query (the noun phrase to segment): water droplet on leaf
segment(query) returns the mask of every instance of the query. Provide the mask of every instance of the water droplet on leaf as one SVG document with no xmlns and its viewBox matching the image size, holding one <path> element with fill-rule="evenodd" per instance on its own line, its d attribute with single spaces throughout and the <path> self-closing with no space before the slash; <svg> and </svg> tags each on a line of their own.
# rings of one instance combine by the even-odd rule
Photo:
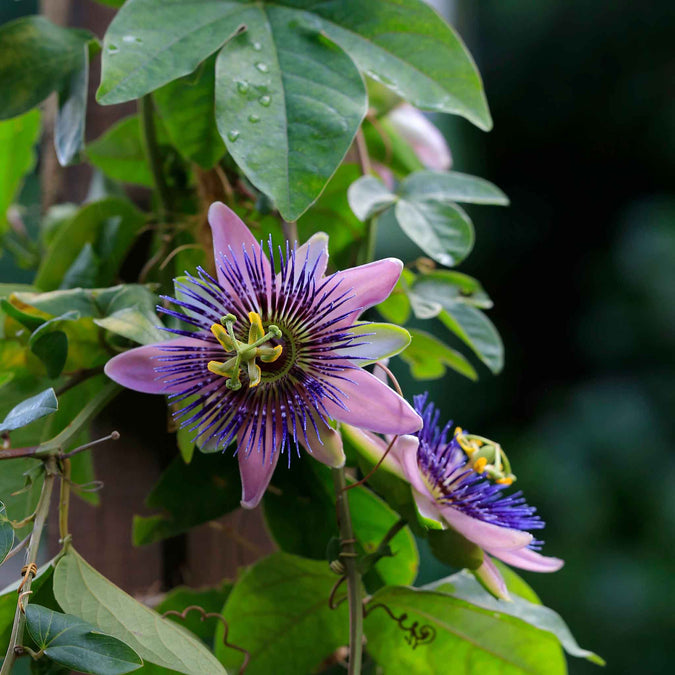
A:
<svg viewBox="0 0 675 675">
<path fill-rule="evenodd" d="M 255 51 L 261 51 L 262 48 L 260 42 L 254 42 L 252 46 Z"/>
<path fill-rule="evenodd" d="M 271 99 L 269 95 L 264 95 L 259 98 L 259 102 L 262 106 L 267 107 L 269 107 L 271 103 Z"/>
<path fill-rule="evenodd" d="M 228 138 L 231 142 L 235 142 L 238 138 L 240 136 L 240 132 L 236 130 L 232 130 L 228 132 Z"/>
<path fill-rule="evenodd" d="M 260 121 L 260 117 L 258 115 L 252 114 L 248 116 L 248 118 L 249 122 L 253 123 L 257 123 Z"/>
<path fill-rule="evenodd" d="M 237 89 L 240 94 L 245 94 L 249 89 L 249 83 L 245 81 L 241 81 L 237 82 Z"/>
<path fill-rule="evenodd" d="M 109 44 L 107 48 L 108 53 L 113 54 L 117 53 L 119 50 L 119 49 L 116 45 L 112 44 Z"/>
<path fill-rule="evenodd" d="M 256 67 L 259 71 L 264 73 L 268 72 L 269 68 L 266 64 L 262 62 L 258 62 L 257 64 L 256 62 Z"/>
</svg>

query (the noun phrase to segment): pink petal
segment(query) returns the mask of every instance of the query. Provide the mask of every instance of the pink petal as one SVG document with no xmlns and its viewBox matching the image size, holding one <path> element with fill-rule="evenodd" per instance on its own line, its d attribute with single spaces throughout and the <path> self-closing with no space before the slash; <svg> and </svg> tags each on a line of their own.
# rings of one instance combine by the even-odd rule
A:
<svg viewBox="0 0 675 675">
<path fill-rule="evenodd" d="M 432 495 L 422 477 L 417 460 L 417 447 L 411 443 L 406 443 L 402 448 L 398 457 L 400 461 L 407 480 L 411 485 L 416 493 L 425 499 L 435 503 Z M 435 518 L 439 517 L 437 508 Z"/>
<path fill-rule="evenodd" d="M 215 202 L 209 207 L 208 220 L 212 231 L 214 255 L 219 283 L 227 290 L 233 291 L 226 281 L 220 269 L 222 256 L 230 258 L 234 257 L 243 265 L 243 254 L 242 250 L 244 247 L 249 256 L 259 257 L 260 245 L 243 221 L 229 208 L 221 202 Z M 262 255 L 263 272 L 267 280 L 271 279 L 270 266 L 266 257 Z"/>
<path fill-rule="evenodd" d="M 530 544 L 533 538 L 530 533 L 514 529 L 499 526 L 476 519 L 465 514 L 451 506 L 444 506 L 439 510 L 449 525 L 469 540 L 489 552 L 500 557 L 503 551 L 511 551 L 524 548 Z"/>
<path fill-rule="evenodd" d="M 242 507 L 249 509 L 255 508 L 261 500 L 268 486 L 277 464 L 280 453 L 275 446 L 279 444 L 280 434 L 274 434 L 274 421 L 270 418 L 265 425 L 264 452 L 260 424 L 254 424 L 238 435 L 238 447 L 237 454 L 242 485 L 242 496 L 241 503 Z"/>
<path fill-rule="evenodd" d="M 322 232 L 317 232 L 306 242 L 297 248 L 295 256 L 296 262 L 296 279 L 305 264 L 308 273 L 313 273 L 314 278 L 317 282 L 324 275 L 327 265 L 329 257 L 328 250 L 328 235 Z"/>
<path fill-rule="evenodd" d="M 422 419 L 406 401 L 374 376 L 364 370 L 357 368 L 344 371 L 345 380 L 329 378 L 344 394 L 342 401 L 348 410 L 326 399 L 325 404 L 329 416 L 339 421 L 368 430 L 380 433 L 403 434 L 415 432 L 422 427 Z"/>
<path fill-rule="evenodd" d="M 385 300 L 392 291 L 398 280 L 404 265 L 400 260 L 393 258 L 387 258 L 336 273 L 325 279 L 341 282 L 335 291 L 336 297 L 345 294 L 348 299 L 337 307 L 331 315 L 335 318 L 347 314 L 349 315 L 337 322 L 335 326 L 342 326 L 351 325 L 362 311 Z"/>
<path fill-rule="evenodd" d="M 553 557 L 544 556 L 528 548 L 512 551 L 494 551 L 493 554 L 507 564 L 523 569 L 536 572 L 554 572 L 560 569 L 564 564 L 563 560 Z"/>
<path fill-rule="evenodd" d="M 411 145 L 420 162 L 427 168 L 441 171 L 448 170 L 452 163 L 450 150 L 444 137 L 438 129 L 421 111 L 409 104 L 405 103 L 391 110 L 387 117 L 396 132 Z"/>
<path fill-rule="evenodd" d="M 438 524 L 439 529 L 444 527 L 441 521 L 440 513 L 435 501 L 418 493 L 417 491 L 413 491 L 413 496 L 418 512 L 426 519 L 436 521 Z"/>
<path fill-rule="evenodd" d="M 494 596 L 499 599 L 510 601 L 511 599 L 505 582 L 500 572 L 488 555 L 484 555 L 483 562 L 479 568 L 473 571 L 474 574 L 481 584 Z"/>
<path fill-rule="evenodd" d="M 345 465 L 345 455 L 343 449 L 342 438 L 340 434 L 317 417 L 314 421 L 319 430 L 319 434 L 311 420 L 307 420 L 306 429 L 303 434 L 301 422 L 298 422 L 298 440 L 308 452 L 317 460 L 330 467 L 339 468 Z"/>
<path fill-rule="evenodd" d="M 167 380 L 168 374 L 155 372 L 155 368 L 164 365 L 161 359 L 171 355 L 171 351 L 166 347 L 184 347 L 190 349 L 201 349 L 205 347 L 206 342 L 193 338 L 183 337 L 164 342 L 147 345 L 129 350 L 114 357 L 106 363 L 104 370 L 107 376 L 122 386 L 140 392 L 156 394 L 167 394 L 186 389 L 185 383 L 178 386 L 171 385 L 171 380 Z"/>
</svg>

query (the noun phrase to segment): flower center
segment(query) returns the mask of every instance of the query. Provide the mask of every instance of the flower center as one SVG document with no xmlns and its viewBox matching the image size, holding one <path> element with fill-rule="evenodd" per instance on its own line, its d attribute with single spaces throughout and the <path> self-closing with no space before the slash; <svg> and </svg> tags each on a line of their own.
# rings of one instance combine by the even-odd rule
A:
<svg viewBox="0 0 675 675">
<path fill-rule="evenodd" d="M 516 480 L 516 476 L 512 473 L 510 463 L 500 444 L 483 437 L 464 433 L 458 426 L 455 431 L 455 438 L 468 457 L 467 464 L 479 474 L 485 473 L 487 477 L 499 484 L 511 485 Z"/>
<path fill-rule="evenodd" d="M 207 366 L 210 372 L 227 378 L 226 386 L 233 391 L 241 388 L 240 374 L 241 368 L 246 368 L 249 381 L 249 387 L 253 388 L 259 385 L 262 378 L 261 367 L 256 362 L 257 358 L 263 363 L 271 363 L 275 361 L 281 356 L 283 349 L 282 345 L 270 346 L 263 346 L 271 340 L 282 337 L 282 332 L 276 325 L 270 324 L 265 332 L 260 315 L 255 312 L 249 312 L 248 316 L 250 324 L 248 338 L 248 342 L 242 342 L 237 339 L 234 333 L 235 315 L 229 314 L 221 318 L 221 324 L 214 324 L 210 327 L 212 333 L 227 353 L 233 356 L 224 362 L 210 361 Z"/>
</svg>

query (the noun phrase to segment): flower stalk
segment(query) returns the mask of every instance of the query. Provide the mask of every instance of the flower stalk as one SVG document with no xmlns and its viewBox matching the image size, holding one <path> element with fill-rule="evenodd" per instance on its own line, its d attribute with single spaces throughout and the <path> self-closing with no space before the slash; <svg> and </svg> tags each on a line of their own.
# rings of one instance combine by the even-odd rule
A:
<svg viewBox="0 0 675 675">
<path fill-rule="evenodd" d="M 361 579 L 356 563 L 356 553 L 350 512 L 346 491 L 346 480 L 344 467 L 333 469 L 332 473 L 336 495 L 336 504 L 341 544 L 341 551 L 340 556 L 345 567 L 348 591 L 349 619 L 349 654 L 348 671 L 349 675 L 360 675 L 362 665 L 363 621 L 363 597 Z"/>
<path fill-rule="evenodd" d="M 32 565 L 36 564 L 42 532 L 48 516 L 54 483 L 58 474 L 56 457 L 50 456 L 44 461 L 45 471 L 45 477 L 35 516 L 33 529 L 29 541 L 25 560 L 26 570 Z M 0 675 L 10 675 L 23 639 L 25 623 L 25 609 L 32 582 L 32 576 L 30 571 L 26 571 L 26 577 L 18 600 L 8 649 L 1 669 Z"/>
</svg>

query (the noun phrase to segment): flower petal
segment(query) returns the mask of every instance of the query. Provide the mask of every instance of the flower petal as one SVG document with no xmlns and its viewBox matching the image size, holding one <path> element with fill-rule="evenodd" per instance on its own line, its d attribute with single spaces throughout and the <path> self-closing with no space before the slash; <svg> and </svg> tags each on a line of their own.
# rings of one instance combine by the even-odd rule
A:
<svg viewBox="0 0 675 675">
<path fill-rule="evenodd" d="M 358 365 L 363 366 L 394 356 L 404 350 L 411 343 L 411 337 L 407 330 L 399 326 L 386 323 L 358 323 L 349 330 L 356 338 L 354 342 L 355 346 L 350 346 L 346 352 L 351 356 L 359 357 Z M 374 373 L 377 378 L 383 380 L 380 376 Z M 377 371 L 384 372 L 379 367 Z"/>
<path fill-rule="evenodd" d="M 258 256 L 260 251 L 260 245 L 243 221 L 229 208 L 221 202 L 215 202 L 209 207 L 208 219 L 212 232 L 214 256 L 216 264 L 218 281 L 226 289 L 230 288 L 220 268 L 220 264 L 223 254 L 232 260 L 232 255 L 243 266 L 243 257 L 242 250 L 245 246 L 246 252 L 251 256 Z M 269 262 L 266 257 L 262 254 L 263 271 L 267 279 L 271 278 Z"/>
<path fill-rule="evenodd" d="M 312 457 L 326 465 L 335 468 L 339 468 L 345 465 L 345 455 L 343 449 L 342 438 L 340 434 L 325 423 L 324 421 L 317 417 L 314 421 L 319 430 L 319 434 L 311 420 L 307 421 L 306 428 L 303 434 L 301 422 L 299 422 L 298 440 Z"/>
<path fill-rule="evenodd" d="M 554 572 L 560 569 L 564 564 L 563 560 L 553 557 L 544 556 L 528 548 L 512 551 L 494 551 L 492 554 L 508 564 L 523 569 L 536 572 Z"/>
<path fill-rule="evenodd" d="M 392 110 L 386 117 L 396 131 L 411 145 L 415 153 L 424 166 L 430 169 L 442 171 L 449 169 L 452 163 L 452 157 L 445 138 L 439 130 L 421 111 L 409 104 L 403 103 Z"/>
<path fill-rule="evenodd" d="M 488 523 L 469 516 L 451 506 L 441 506 L 440 510 L 447 523 L 465 537 L 477 545 L 496 556 L 501 556 L 502 551 L 511 551 L 524 548 L 530 544 L 533 538 L 530 533 L 510 528 L 503 527 Z"/>
<path fill-rule="evenodd" d="M 279 435 L 274 433 L 274 419 L 268 419 L 264 428 L 265 438 L 261 438 L 261 423 L 254 423 L 248 426 L 246 430 L 238 435 L 238 447 L 237 454 L 242 485 L 242 496 L 241 503 L 242 507 L 249 509 L 255 508 L 261 500 L 268 486 L 277 464 L 280 453 L 275 446 Z"/>
<path fill-rule="evenodd" d="M 169 356 L 170 348 L 181 347 L 188 349 L 201 349 L 205 348 L 205 341 L 193 338 L 183 337 L 164 342 L 147 345 L 129 350 L 114 357 L 106 363 L 104 370 L 107 376 L 122 386 L 140 392 L 156 394 L 168 394 L 186 389 L 185 383 L 174 387 L 166 374 L 158 374 L 154 369 L 162 365 L 161 358 Z"/>
<path fill-rule="evenodd" d="M 347 410 L 325 398 L 325 406 L 329 416 L 339 421 L 379 433 L 403 434 L 412 433 L 420 429 L 423 423 L 421 418 L 407 402 L 373 375 L 360 368 L 345 371 L 344 377 L 350 379 L 335 379 L 333 384 L 345 394 L 343 402 Z"/>
<path fill-rule="evenodd" d="M 329 257 L 328 250 L 328 235 L 322 232 L 318 232 L 313 235 L 302 245 L 297 248 L 295 256 L 296 260 L 296 278 L 304 267 L 309 273 L 313 273 L 314 279 L 318 281 L 324 274 L 326 269 Z"/>
<path fill-rule="evenodd" d="M 340 282 L 337 290 L 338 294 L 347 293 L 347 299 L 333 311 L 333 317 L 338 317 L 346 314 L 350 314 L 336 323 L 337 326 L 344 325 L 350 325 L 359 314 L 366 309 L 381 302 L 387 298 L 396 284 L 403 268 L 403 263 L 395 258 L 387 258 L 364 265 L 338 272 L 325 279 Z"/>
<path fill-rule="evenodd" d="M 480 567 L 472 571 L 483 587 L 494 596 L 499 599 L 510 601 L 511 599 L 505 582 L 502 575 L 489 556 L 484 556 L 483 561 Z"/>
<path fill-rule="evenodd" d="M 432 495 L 425 483 L 422 477 L 417 461 L 417 447 L 411 443 L 405 443 L 402 448 L 398 456 L 402 466 L 406 478 L 413 488 L 415 492 L 425 499 L 435 503 Z M 435 517 L 437 518 L 439 509 L 437 508 Z"/>
</svg>

